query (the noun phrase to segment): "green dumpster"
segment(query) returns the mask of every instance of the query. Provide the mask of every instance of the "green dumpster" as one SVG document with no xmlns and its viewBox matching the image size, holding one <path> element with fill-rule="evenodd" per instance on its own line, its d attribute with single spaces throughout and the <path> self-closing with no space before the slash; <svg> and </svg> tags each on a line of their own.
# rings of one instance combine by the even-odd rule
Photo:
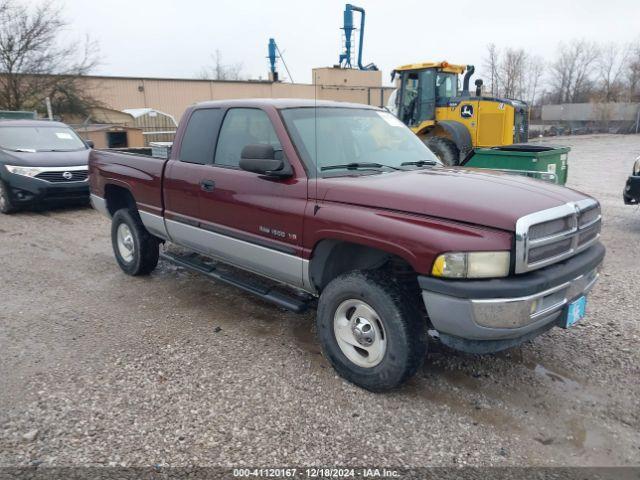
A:
<svg viewBox="0 0 640 480">
<path fill-rule="evenodd" d="M 567 160 L 570 147 L 526 144 L 517 144 L 490 148 L 477 148 L 465 159 L 462 165 L 467 167 L 497 170 L 544 180 L 561 185 L 565 185 L 567 180 L 568 168 Z"/>
</svg>

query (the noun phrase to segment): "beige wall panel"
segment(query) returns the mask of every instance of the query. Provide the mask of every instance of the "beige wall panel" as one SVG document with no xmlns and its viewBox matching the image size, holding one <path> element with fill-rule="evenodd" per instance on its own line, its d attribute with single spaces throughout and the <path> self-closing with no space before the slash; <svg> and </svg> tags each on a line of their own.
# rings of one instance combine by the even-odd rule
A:
<svg viewBox="0 0 640 480">
<path fill-rule="evenodd" d="M 118 110 L 129 108 L 152 108 L 170 114 L 178 121 L 186 108 L 195 103 L 208 100 L 243 98 L 314 98 L 316 89 L 318 99 L 370 104 L 380 106 L 380 86 L 381 72 L 366 72 L 355 70 L 330 69 L 318 69 L 323 76 L 324 86 L 320 85 L 281 83 L 255 82 L 221 82 L 201 80 L 149 79 L 106 77 L 86 77 L 84 81 L 88 92 L 106 107 Z M 385 104 L 393 88 L 385 88 Z"/>
<path fill-rule="evenodd" d="M 321 85 L 343 85 L 356 86 L 379 87 L 382 85 L 382 71 L 365 71 L 353 69 L 344 69 L 325 67 L 323 68 L 316 68 L 312 70 L 313 73 L 314 83 Z"/>
</svg>

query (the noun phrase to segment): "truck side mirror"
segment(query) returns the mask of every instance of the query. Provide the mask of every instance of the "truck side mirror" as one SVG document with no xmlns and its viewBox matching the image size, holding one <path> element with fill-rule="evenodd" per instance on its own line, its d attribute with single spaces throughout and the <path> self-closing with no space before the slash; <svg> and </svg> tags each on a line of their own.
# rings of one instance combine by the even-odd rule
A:
<svg viewBox="0 0 640 480">
<path fill-rule="evenodd" d="M 281 151 L 276 152 L 272 145 L 262 144 L 254 144 L 252 145 L 247 145 L 243 148 L 239 165 L 242 170 L 248 171 L 269 177 L 282 178 L 286 178 L 292 176 L 293 172 L 289 163 L 283 156 Z"/>
</svg>

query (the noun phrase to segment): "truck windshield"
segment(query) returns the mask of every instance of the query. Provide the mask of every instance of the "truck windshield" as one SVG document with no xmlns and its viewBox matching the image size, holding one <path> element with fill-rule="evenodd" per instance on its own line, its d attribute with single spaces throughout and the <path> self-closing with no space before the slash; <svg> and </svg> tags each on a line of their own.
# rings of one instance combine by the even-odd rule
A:
<svg viewBox="0 0 640 480">
<path fill-rule="evenodd" d="M 82 150 L 87 148 L 83 142 L 74 131 L 67 127 L 52 127 L 46 126 L 42 127 L 26 126 L 8 126 L 4 127 L 0 126 L 0 147 L 7 150 L 33 152 L 38 151 L 73 151 Z"/>
<path fill-rule="evenodd" d="M 379 172 L 410 168 L 403 165 L 412 164 L 417 167 L 440 163 L 435 156 L 411 130 L 390 113 L 378 110 L 332 107 L 282 109 L 282 115 L 298 151 L 307 165 L 319 175 L 354 174 L 353 164 L 369 164 L 369 167 L 358 171 L 371 173 L 371 164 L 381 165 Z"/>
</svg>

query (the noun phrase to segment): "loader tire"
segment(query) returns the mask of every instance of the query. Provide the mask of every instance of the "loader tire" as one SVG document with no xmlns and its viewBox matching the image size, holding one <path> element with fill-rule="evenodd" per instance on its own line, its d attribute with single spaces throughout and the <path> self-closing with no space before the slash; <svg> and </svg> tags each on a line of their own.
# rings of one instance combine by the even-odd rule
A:
<svg viewBox="0 0 640 480">
<path fill-rule="evenodd" d="M 454 142 L 448 138 L 440 137 L 429 137 L 424 140 L 425 145 L 441 160 L 444 165 L 449 166 L 455 166 L 460 164 L 460 151 Z"/>
</svg>

